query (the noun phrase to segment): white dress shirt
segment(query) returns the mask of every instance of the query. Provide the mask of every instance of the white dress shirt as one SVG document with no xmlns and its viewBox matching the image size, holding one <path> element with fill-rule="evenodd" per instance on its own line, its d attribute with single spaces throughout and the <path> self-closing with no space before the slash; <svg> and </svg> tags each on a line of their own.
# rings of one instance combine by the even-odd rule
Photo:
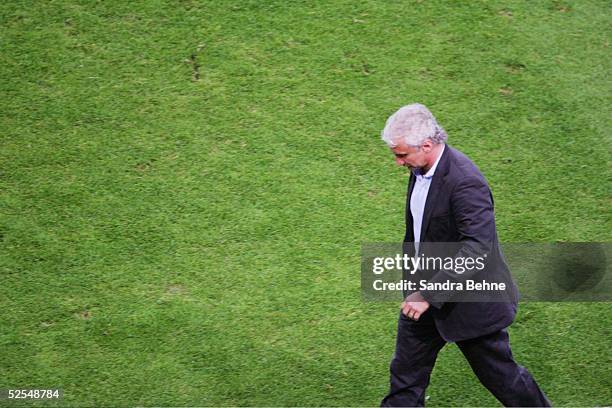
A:
<svg viewBox="0 0 612 408">
<path fill-rule="evenodd" d="M 445 148 L 444 144 L 435 162 L 426 174 L 422 175 L 420 169 L 412 170 L 416 177 L 416 179 L 410 200 L 410 208 L 413 220 L 413 227 L 415 251 L 415 255 L 418 256 L 420 237 L 422 225 L 424 209 L 432 178 Z"/>
</svg>

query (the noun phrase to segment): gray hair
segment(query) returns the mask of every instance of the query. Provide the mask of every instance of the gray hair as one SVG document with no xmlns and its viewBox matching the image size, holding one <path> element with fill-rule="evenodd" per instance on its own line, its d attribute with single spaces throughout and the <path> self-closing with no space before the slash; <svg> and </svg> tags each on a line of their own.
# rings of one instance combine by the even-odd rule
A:
<svg viewBox="0 0 612 408">
<path fill-rule="evenodd" d="M 399 110 L 389 117 L 381 134 L 381 138 L 392 148 L 397 146 L 396 141 L 401 139 L 406 144 L 412 146 L 419 146 L 428 138 L 435 144 L 445 143 L 448 137 L 443 128 L 439 125 L 431 112 L 422 104 L 415 103 L 401 107 Z"/>
</svg>

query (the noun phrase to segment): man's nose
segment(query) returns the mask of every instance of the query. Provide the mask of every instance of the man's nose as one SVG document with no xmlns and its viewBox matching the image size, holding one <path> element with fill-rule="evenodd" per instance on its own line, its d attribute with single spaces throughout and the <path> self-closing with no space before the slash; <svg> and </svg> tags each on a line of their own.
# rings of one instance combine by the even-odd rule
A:
<svg viewBox="0 0 612 408">
<path fill-rule="evenodd" d="M 397 165 L 402 166 L 405 164 L 403 159 L 399 158 L 394 159 L 396 160 Z"/>
</svg>

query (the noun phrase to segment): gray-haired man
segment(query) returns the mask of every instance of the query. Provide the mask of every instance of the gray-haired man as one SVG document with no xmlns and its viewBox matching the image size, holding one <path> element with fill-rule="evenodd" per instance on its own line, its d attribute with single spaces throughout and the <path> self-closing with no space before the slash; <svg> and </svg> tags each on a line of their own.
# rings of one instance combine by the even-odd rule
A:
<svg viewBox="0 0 612 408">
<path fill-rule="evenodd" d="M 425 392 L 439 350 L 448 342 L 456 343 L 483 385 L 505 406 L 550 406 L 550 403 L 528 371 L 513 360 L 506 328 L 514 321 L 517 305 L 516 300 L 501 302 L 452 302 L 450 294 L 418 291 L 407 296 L 402 304 L 397 333 L 396 348 L 390 367 L 390 391 L 382 401 L 381 406 L 424 406 Z M 485 179 L 475 165 L 462 153 L 446 144 L 447 135 L 426 106 L 413 104 L 401 108 L 387 120 L 382 137 L 394 154 L 396 163 L 411 169 L 406 206 L 406 231 L 404 242 L 413 243 L 417 254 L 421 243 L 442 242 L 489 248 L 490 262 L 507 273 L 507 267 L 498 244 L 491 192 Z M 447 271 L 439 271 L 428 278 L 431 283 L 448 278 Z"/>
</svg>

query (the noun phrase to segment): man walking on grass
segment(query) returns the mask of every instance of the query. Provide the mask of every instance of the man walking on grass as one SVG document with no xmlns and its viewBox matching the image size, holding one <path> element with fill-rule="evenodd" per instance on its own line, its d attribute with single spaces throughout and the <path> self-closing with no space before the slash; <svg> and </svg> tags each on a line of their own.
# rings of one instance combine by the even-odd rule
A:
<svg viewBox="0 0 612 408">
<path fill-rule="evenodd" d="M 517 307 L 516 299 L 495 302 L 475 301 L 449 301 L 454 295 L 450 293 L 422 290 L 410 293 L 401 305 L 395 352 L 390 365 L 390 389 L 380 406 L 424 406 L 426 388 L 438 353 L 447 342 L 456 343 L 480 381 L 504 406 L 523 407 L 552 406 L 529 372 L 515 362 L 512 356 L 507 329 L 514 319 Z M 414 246 L 414 250 L 418 255 L 420 243 L 455 243 L 463 248 L 488 248 L 489 264 L 507 272 L 507 267 L 498 244 L 491 193 L 485 178 L 467 156 L 446 144 L 447 136 L 428 109 L 421 104 L 412 104 L 401 108 L 387 120 L 382 137 L 394 154 L 396 163 L 411 169 L 406 204 L 406 233 L 404 242 Z M 430 282 L 452 279 L 459 282 L 466 277 L 441 270 L 428 277 Z"/>
</svg>

